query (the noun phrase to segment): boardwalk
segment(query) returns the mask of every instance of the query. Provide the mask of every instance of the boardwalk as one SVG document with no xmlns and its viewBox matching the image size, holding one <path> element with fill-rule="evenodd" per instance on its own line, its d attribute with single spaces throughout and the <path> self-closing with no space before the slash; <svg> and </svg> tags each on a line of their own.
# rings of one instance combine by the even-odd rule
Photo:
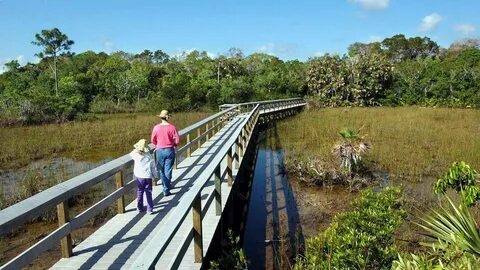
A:
<svg viewBox="0 0 480 270">
<path fill-rule="evenodd" d="M 182 198 L 195 183 L 200 172 L 206 169 L 218 152 L 229 138 L 233 137 L 233 132 L 237 131 L 240 124 L 245 120 L 245 116 L 238 116 L 200 148 L 193 152 L 191 156 L 180 163 L 177 170 L 174 170 L 172 196 L 163 197 L 161 193 L 161 186 L 156 186 L 153 190 L 155 206 L 153 215 L 141 214 L 136 211 L 136 203 L 132 202 L 127 206 L 125 214 L 115 216 L 87 239 L 74 248 L 74 256 L 70 258 L 64 258 L 54 265 L 52 269 L 107 269 L 130 268 L 140 254 L 147 252 L 146 248 L 150 245 L 155 245 L 155 239 L 166 231 L 165 225 L 167 220 L 172 219 L 173 209 L 178 205 Z M 181 245 L 184 241 L 180 238 L 192 238 L 192 219 L 186 218 L 179 231 L 170 243 L 157 264 L 158 269 L 169 269 L 179 267 L 179 269 L 199 269 L 201 264 L 193 262 L 193 246 L 187 247 L 187 252 L 183 255 L 191 260 L 185 260 L 181 257 L 177 258 L 176 254 L 181 254 Z M 210 209 L 204 214 L 203 229 L 203 242 L 207 247 L 216 228 L 219 217 L 215 216 L 215 207 L 206 208 L 205 205 L 212 203 L 213 198 L 209 195 L 214 187 L 213 179 L 211 179 L 202 191 L 202 209 Z M 225 198 L 224 203 L 229 194 L 230 188 L 224 180 L 221 193 Z M 176 266 L 179 260 L 181 264 Z M 227 165 L 224 161 L 223 167 Z"/>
<path fill-rule="evenodd" d="M 161 186 L 154 186 L 153 191 L 155 206 L 153 214 L 139 213 L 136 209 L 136 201 L 124 206 L 123 195 L 134 188 L 136 181 L 125 179 L 126 169 L 132 166 L 131 158 L 126 155 L 44 191 L 28 199 L 6 209 L 0 211 L 0 233 L 5 233 L 35 217 L 56 205 L 59 222 L 59 228 L 4 265 L 0 269 L 17 269 L 26 265 L 44 251 L 55 245 L 61 240 L 62 259 L 55 263 L 53 269 L 199 269 L 212 240 L 239 169 L 242 165 L 243 157 L 257 123 L 270 121 L 293 114 L 305 106 L 305 102 L 300 99 L 231 104 L 227 105 L 218 113 L 180 131 L 181 139 L 187 143 L 177 150 L 177 154 L 186 156 L 173 172 L 173 187 L 171 196 L 164 197 L 161 193 Z M 117 190 L 75 217 L 69 217 L 67 199 L 115 174 Z M 86 239 L 72 249 L 70 233 L 110 205 L 116 201 L 119 213 Z"/>
</svg>

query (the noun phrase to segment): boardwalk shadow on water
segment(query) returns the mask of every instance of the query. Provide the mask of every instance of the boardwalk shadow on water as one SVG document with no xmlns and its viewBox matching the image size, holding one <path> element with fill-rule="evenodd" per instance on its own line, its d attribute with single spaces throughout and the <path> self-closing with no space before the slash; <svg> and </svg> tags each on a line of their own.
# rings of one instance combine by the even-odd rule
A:
<svg viewBox="0 0 480 270">
<path fill-rule="evenodd" d="M 300 220 L 295 198 L 288 179 L 284 165 L 284 155 L 277 132 L 276 125 L 274 124 L 264 131 L 264 136 L 260 136 L 254 174 L 244 237 L 244 247 L 247 256 L 250 261 L 250 269 L 289 269 L 289 260 L 297 255 L 298 251 L 303 249 L 304 241 Z"/>
<path fill-rule="evenodd" d="M 161 194 L 154 199 L 154 215 L 147 224 L 140 229 L 134 228 L 143 218 L 147 218 L 145 213 L 139 213 L 133 210 L 129 210 L 126 214 L 134 214 L 134 217 L 123 226 L 123 228 L 114 233 L 106 243 L 96 245 L 94 244 L 87 248 L 75 251 L 74 256 L 90 256 L 78 269 L 90 269 L 100 262 L 108 250 L 118 248 L 122 250 L 109 265 L 108 269 L 116 269 L 120 268 L 137 252 L 139 247 L 146 240 L 165 217 L 165 215 L 178 205 L 183 194 L 189 190 L 193 185 L 195 181 L 202 172 L 202 170 L 198 170 L 194 175 L 189 175 L 189 170 L 184 170 L 174 181 L 172 188 L 172 194 L 166 202 Z M 207 166 L 221 148 L 222 145 L 217 143 L 203 147 L 206 153 L 216 147 L 217 149 L 206 159 L 197 159 L 188 167 L 199 166 Z M 223 132 L 215 135 L 220 137 L 224 136 L 228 136 L 228 131 L 235 129 L 237 122 Z M 213 181 L 209 181 L 205 186 L 213 185 Z M 131 230 L 139 231 L 136 233 L 132 234 Z M 92 252 L 94 254 L 87 254 Z"/>
</svg>

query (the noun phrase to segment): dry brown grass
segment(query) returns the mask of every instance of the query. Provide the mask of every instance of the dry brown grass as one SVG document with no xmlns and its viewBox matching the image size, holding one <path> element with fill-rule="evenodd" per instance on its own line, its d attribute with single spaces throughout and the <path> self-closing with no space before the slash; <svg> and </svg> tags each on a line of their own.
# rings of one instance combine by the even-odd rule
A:
<svg viewBox="0 0 480 270">
<path fill-rule="evenodd" d="M 20 168 L 35 160 L 61 156 L 73 158 L 77 160 L 97 162 L 105 159 L 119 156 L 129 152 L 135 142 L 142 138 L 149 140 L 152 128 L 159 120 L 157 116 L 141 114 L 122 114 L 118 115 L 100 116 L 99 120 L 88 122 L 72 122 L 64 124 L 50 124 L 37 126 L 0 128 L 0 170 Z M 171 120 L 179 130 L 206 117 L 209 113 L 190 112 L 188 113 L 176 113 Z"/>
<path fill-rule="evenodd" d="M 480 110 L 437 108 L 407 107 L 394 108 L 378 107 L 376 108 L 332 108 L 306 111 L 298 115 L 278 123 L 279 134 L 282 145 L 288 156 L 294 156 L 298 158 L 311 159 L 312 155 L 333 163 L 331 151 L 333 146 L 340 138 L 338 132 L 344 127 L 361 128 L 361 134 L 366 135 L 364 139 L 372 145 L 372 151 L 367 158 L 375 170 L 387 172 L 394 178 L 405 178 L 412 181 L 420 180 L 424 177 L 436 177 L 443 173 L 454 161 L 463 160 L 480 171 Z"/>
</svg>

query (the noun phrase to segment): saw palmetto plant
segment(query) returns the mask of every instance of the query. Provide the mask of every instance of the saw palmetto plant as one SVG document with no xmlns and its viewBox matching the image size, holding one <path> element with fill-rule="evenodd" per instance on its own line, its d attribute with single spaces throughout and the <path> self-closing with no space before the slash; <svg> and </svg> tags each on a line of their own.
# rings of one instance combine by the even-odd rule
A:
<svg viewBox="0 0 480 270">
<path fill-rule="evenodd" d="M 370 146 L 365 142 L 363 142 L 363 138 L 360 134 L 360 130 L 356 130 L 351 128 L 345 128 L 339 133 L 342 138 L 342 140 L 335 145 L 333 149 L 333 153 L 338 159 L 340 161 L 341 167 L 346 169 L 350 174 L 354 172 L 358 166 L 362 159 L 362 155 L 366 154 L 370 151 Z"/>
<path fill-rule="evenodd" d="M 453 246 L 465 252 L 480 256 L 480 232 L 474 217 L 467 207 L 464 203 L 457 207 L 448 196 L 447 198 L 449 205 L 448 207 L 441 206 L 440 210 L 435 210 L 429 215 L 422 219 L 423 224 L 417 224 L 426 231 L 426 235 L 439 241 L 436 243 L 424 243 L 425 245 L 430 246 L 434 245 L 438 248 L 447 245 Z"/>
</svg>

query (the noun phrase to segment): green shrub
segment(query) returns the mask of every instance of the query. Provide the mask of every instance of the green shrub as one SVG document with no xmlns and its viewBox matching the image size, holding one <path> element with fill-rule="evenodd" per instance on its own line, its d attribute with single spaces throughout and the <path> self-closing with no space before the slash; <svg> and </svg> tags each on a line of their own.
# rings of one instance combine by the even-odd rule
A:
<svg viewBox="0 0 480 270">
<path fill-rule="evenodd" d="M 240 245 L 240 237 L 234 235 L 233 231 L 230 228 L 227 233 L 227 240 L 224 247 L 222 248 L 222 252 L 221 256 L 218 261 L 211 261 L 209 270 L 215 270 L 226 269 L 230 270 L 233 269 L 237 270 L 244 269 L 248 269 L 249 262 L 246 256 L 244 251 Z"/>
<path fill-rule="evenodd" d="M 464 202 L 468 206 L 473 206 L 480 198 L 480 187 L 476 185 L 476 178 L 478 173 L 467 164 L 463 161 L 459 162 L 454 162 L 445 175 L 437 181 L 434 187 L 434 194 L 444 194 L 449 188 L 453 189 L 460 194 Z"/>
<path fill-rule="evenodd" d="M 389 269 L 397 254 L 394 244 L 393 234 L 405 218 L 405 212 L 402 208 L 402 191 L 398 188 L 387 188 L 379 193 L 369 189 L 362 192 L 359 198 L 352 203 L 352 210 L 336 216 L 333 222 L 327 230 L 319 235 L 308 240 L 306 249 L 305 256 L 297 259 L 296 269 Z"/>
<path fill-rule="evenodd" d="M 471 254 L 463 253 L 456 250 L 451 250 L 447 252 L 434 252 L 427 254 L 418 254 L 420 255 L 411 254 L 399 255 L 397 260 L 392 263 L 392 270 L 432 270 L 430 269 L 439 270 L 451 270 L 464 269 L 473 270 L 480 265 L 480 258 Z"/>
</svg>

